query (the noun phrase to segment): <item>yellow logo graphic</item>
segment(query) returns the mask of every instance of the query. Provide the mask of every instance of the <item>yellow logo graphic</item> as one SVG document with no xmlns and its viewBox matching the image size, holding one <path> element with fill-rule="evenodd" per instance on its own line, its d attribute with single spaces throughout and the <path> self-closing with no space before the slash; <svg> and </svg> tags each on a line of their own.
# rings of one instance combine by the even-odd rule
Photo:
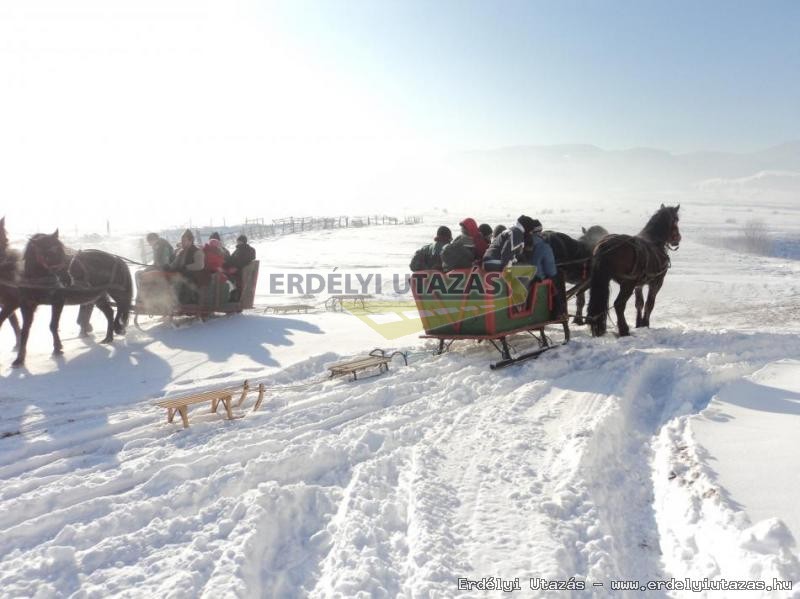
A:
<svg viewBox="0 0 800 599">
<path fill-rule="evenodd" d="M 469 319 L 484 317 L 487 313 L 506 309 L 511 306 L 524 304 L 527 300 L 529 287 L 537 270 L 531 265 L 514 265 L 508 267 L 501 273 L 497 273 L 505 284 L 503 292 L 494 296 L 486 292 L 425 292 L 417 295 L 415 301 L 407 300 L 374 300 L 345 309 L 349 312 L 389 341 L 425 330 L 430 331 Z M 449 275 L 444 273 L 439 276 L 447 279 Z"/>
</svg>

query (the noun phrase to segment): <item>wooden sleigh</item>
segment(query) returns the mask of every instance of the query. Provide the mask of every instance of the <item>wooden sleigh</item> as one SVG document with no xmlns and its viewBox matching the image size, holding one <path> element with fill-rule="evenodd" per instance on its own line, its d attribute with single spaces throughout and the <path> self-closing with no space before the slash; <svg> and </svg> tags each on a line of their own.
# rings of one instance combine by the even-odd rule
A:
<svg viewBox="0 0 800 599">
<path fill-rule="evenodd" d="M 439 284 L 412 284 L 412 292 L 426 333 L 420 337 L 439 340 L 438 353 L 444 353 L 457 340 L 487 341 L 500 353 L 501 359 L 489 365 L 493 369 L 501 368 L 526 360 L 533 359 L 556 346 L 545 333 L 546 327 L 557 326 L 563 329 L 563 344 L 570 340 L 570 331 L 566 314 L 556 314 L 556 285 L 561 286 L 562 297 L 566 298 L 562 280 L 547 280 L 530 284 L 521 297 L 503 273 L 489 273 L 475 268 L 470 270 L 457 270 L 446 273 L 435 271 L 424 271 L 414 275 L 423 279 L 439 278 L 443 281 Z M 525 335 L 535 338 L 538 345 L 534 351 L 517 352 L 509 343 L 511 337 Z M 455 284 L 457 279 L 476 280 L 484 280 L 484 285 L 467 283 L 464 289 Z"/>
</svg>

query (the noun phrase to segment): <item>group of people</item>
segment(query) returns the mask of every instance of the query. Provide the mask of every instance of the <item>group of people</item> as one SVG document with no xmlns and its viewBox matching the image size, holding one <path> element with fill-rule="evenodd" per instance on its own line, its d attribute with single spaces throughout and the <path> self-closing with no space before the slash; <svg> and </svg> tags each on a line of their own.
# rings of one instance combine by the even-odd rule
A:
<svg viewBox="0 0 800 599">
<path fill-rule="evenodd" d="M 478 225 L 473 218 L 466 218 L 459 223 L 461 233 L 454 239 L 450 228 L 446 226 L 439 227 L 433 242 L 417 250 L 410 264 L 411 271 L 434 270 L 449 271 L 477 266 L 489 271 L 502 271 L 507 265 L 517 263 L 531 264 L 535 266 L 537 278 L 542 279 L 555 277 L 557 273 L 554 255 L 552 249 L 542 236 L 543 227 L 539 220 L 523 215 L 508 228 L 500 224 L 493 228 L 487 224 Z"/>
<path fill-rule="evenodd" d="M 435 270 L 446 271 L 479 267 L 487 271 L 502 271 L 510 264 L 529 264 L 535 266 L 535 280 L 553 279 L 558 274 L 553 250 L 542 235 L 543 227 L 539 220 L 522 214 L 510 227 L 499 225 L 493 228 L 487 224 L 478 225 L 474 218 L 466 218 L 459 223 L 461 233 L 454 239 L 450 227 L 444 226 L 439 227 L 433 242 L 417 250 L 410 263 L 411 271 Z M 557 309 L 559 313 L 565 311 L 565 303 L 558 292 Z"/>
<path fill-rule="evenodd" d="M 207 285 L 213 273 L 222 273 L 233 285 L 232 300 L 241 290 L 241 270 L 256 259 L 255 249 L 249 245 L 246 235 L 239 235 L 236 241 L 236 248 L 233 253 L 229 252 L 222 243 L 218 232 L 212 233 L 208 242 L 202 248 L 196 244 L 192 230 L 186 229 L 182 235 L 176 249 L 165 239 L 154 233 L 150 233 L 145 237 L 153 252 L 153 263 L 146 268 L 146 272 L 178 273 L 182 277 L 179 298 L 182 303 L 191 303 L 198 287 Z"/>
</svg>

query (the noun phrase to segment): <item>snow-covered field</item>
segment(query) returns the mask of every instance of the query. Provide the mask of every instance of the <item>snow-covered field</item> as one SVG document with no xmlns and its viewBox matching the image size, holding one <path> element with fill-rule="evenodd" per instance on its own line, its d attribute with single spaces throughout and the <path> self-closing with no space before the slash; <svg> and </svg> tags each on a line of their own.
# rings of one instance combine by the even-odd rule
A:
<svg viewBox="0 0 800 599">
<path fill-rule="evenodd" d="M 152 319 L 110 347 L 76 338 L 75 310 L 64 311 L 65 356 L 51 358 L 47 309 L 40 309 L 24 370 L 11 370 L 13 336 L 6 326 L 0 338 L 0 597 L 477 597 L 506 596 L 502 591 L 459 588 L 491 576 L 521 583 L 514 596 L 539 597 L 800 597 L 800 256 L 757 256 L 705 243 L 710 237 L 736 237 L 748 220 L 758 216 L 784 249 L 800 236 L 800 206 L 727 206 L 685 200 L 681 209 L 683 241 L 656 304 L 650 330 L 636 330 L 631 337 L 592 339 L 584 328 L 573 329 L 573 342 L 534 361 L 490 372 L 491 348 L 462 342 L 438 358 L 415 334 L 389 342 L 350 314 L 324 311 L 276 316 L 258 311 L 173 329 Z M 463 215 L 437 215 L 420 225 L 317 232 L 258 243 L 263 268 L 258 303 L 279 302 L 266 296 L 267 274 L 291 268 L 404 270 L 414 249 L 428 240 L 439 223 L 454 226 Z M 271 387 L 261 411 L 251 412 L 252 396 L 231 422 L 194 407 L 189 430 L 167 423 L 154 398 L 245 380 L 267 378 Z M 576 235 L 582 225 L 601 224 L 613 232 L 636 233 L 658 205 L 645 203 L 526 210 L 552 228 Z M 409 367 L 395 363 L 387 375 L 356 381 L 319 381 L 326 364 L 379 347 L 411 351 Z M 795 590 L 695 592 L 663 589 L 629 593 L 611 589 L 612 582 L 686 579 L 792 581 Z M 531 581 L 572 579 L 586 584 L 586 590 L 532 591 Z M 514 221 L 517 210 L 481 216 L 491 224 Z"/>
</svg>

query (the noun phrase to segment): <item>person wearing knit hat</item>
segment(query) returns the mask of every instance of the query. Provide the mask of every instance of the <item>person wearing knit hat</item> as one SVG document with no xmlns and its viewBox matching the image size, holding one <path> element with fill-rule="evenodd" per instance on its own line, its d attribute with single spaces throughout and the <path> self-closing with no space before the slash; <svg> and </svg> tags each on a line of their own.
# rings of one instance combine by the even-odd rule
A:
<svg viewBox="0 0 800 599">
<path fill-rule="evenodd" d="M 492 240 L 493 240 L 499 236 L 503 231 L 507 230 L 507 226 L 500 224 L 496 226 L 495 226 L 492 233 Z"/>
<path fill-rule="evenodd" d="M 548 279 L 552 280 L 555 288 L 555 314 L 556 319 L 566 318 L 566 300 L 563 293 L 562 284 L 558 277 L 558 272 L 553 251 L 550 245 L 542 236 L 542 226 L 540 222 L 534 219 L 531 231 L 532 243 L 530 261 L 532 265 L 536 268 L 535 279 L 541 281 Z"/>
<path fill-rule="evenodd" d="M 442 270 L 442 264 L 441 253 L 444 247 L 452 241 L 452 231 L 446 226 L 440 226 L 437 230 L 433 242 L 422 247 L 416 251 L 409 265 L 410 270 L 414 272 L 428 270 Z"/>
<path fill-rule="evenodd" d="M 248 265 L 256 260 L 256 251 L 252 246 L 248 244 L 248 239 L 244 234 L 240 234 L 237 238 L 236 248 L 229 258 L 225 262 L 224 267 L 224 271 L 234 285 L 234 289 L 231 294 L 230 301 L 239 301 L 241 297 L 242 279 L 242 270 Z"/>
<path fill-rule="evenodd" d="M 187 228 L 182 235 L 179 250 L 166 270 L 179 273 L 183 275 L 176 279 L 179 303 L 193 303 L 197 301 L 198 287 L 207 283 L 209 279 L 208 275 L 204 272 L 205 266 L 205 256 L 203 250 L 194 244 L 194 234 Z"/>
</svg>

